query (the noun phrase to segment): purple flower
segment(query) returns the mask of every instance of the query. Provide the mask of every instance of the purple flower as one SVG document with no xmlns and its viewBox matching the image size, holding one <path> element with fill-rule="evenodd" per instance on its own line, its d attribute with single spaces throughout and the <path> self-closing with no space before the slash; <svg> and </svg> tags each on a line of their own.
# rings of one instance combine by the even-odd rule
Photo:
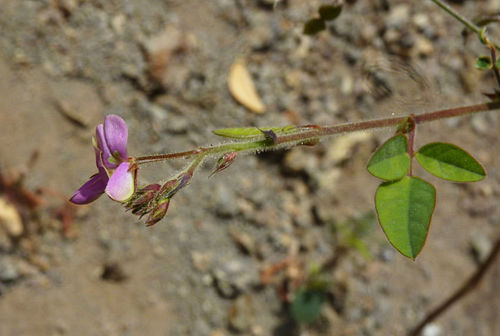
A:
<svg viewBox="0 0 500 336">
<path fill-rule="evenodd" d="M 108 115 L 105 119 L 104 124 L 99 124 L 96 128 L 96 136 L 92 138 L 94 148 L 98 173 L 94 175 L 71 197 L 70 201 L 75 204 L 86 204 L 95 200 L 105 192 L 113 200 L 121 202 L 128 202 L 134 193 L 136 182 L 136 173 L 137 167 L 132 158 L 128 158 L 127 151 L 128 127 L 123 119 L 116 115 Z"/>
</svg>

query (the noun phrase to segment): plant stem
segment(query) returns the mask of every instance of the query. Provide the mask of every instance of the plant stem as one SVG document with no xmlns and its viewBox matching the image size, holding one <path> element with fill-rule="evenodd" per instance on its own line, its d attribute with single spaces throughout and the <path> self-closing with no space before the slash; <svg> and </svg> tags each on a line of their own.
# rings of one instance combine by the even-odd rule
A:
<svg viewBox="0 0 500 336">
<path fill-rule="evenodd" d="M 178 158 L 185 158 L 195 156 L 200 159 L 200 163 L 208 156 L 222 155 L 229 152 L 248 152 L 281 148 L 314 143 L 323 138 L 343 133 L 387 127 L 396 126 L 408 120 L 408 116 L 369 120 L 322 127 L 318 126 L 310 127 L 298 127 L 294 130 L 285 134 L 278 133 L 274 142 L 263 135 L 247 140 L 240 140 L 236 142 L 224 143 L 209 147 L 202 147 L 187 151 L 156 155 L 136 157 L 134 162 L 141 164 Z M 500 108 L 500 101 L 496 101 L 480 104 L 435 111 L 414 116 L 415 125 L 436 120 L 461 116 L 479 112 L 491 111 Z"/>
<path fill-rule="evenodd" d="M 481 34 L 481 28 L 468 19 L 457 12 L 448 5 L 442 1 L 440 0 L 430 0 L 433 2 L 441 8 L 460 22 L 468 28 L 477 34 Z"/>
<path fill-rule="evenodd" d="M 468 19 L 457 12 L 448 5 L 441 0 L 430 0 L 433 2 L 453 17 L 460 22 L 469 29 L 476 33 L 476 34 L 481 35 L 481 30 L 483 29 Z M 496 49 L 500 49 L 500 47 L 496 43 L 492 43 L 495 47 Z"/>
<path fill-rule="evenodd" d="M 448 298 L 426 316 L 408 335 L 411 336 L 419 336 L 427 324 L 428 324 L 434 320 L 461 298 L 477 286 L 487 271 L 493 264 L 500 251 L 500 236 L 496 241 L 494 246 L 487 259 L 480 265 L 472 276 L 456 291 Z"/>
<path fill-rule="evenodd" d="M 408 152 L 410 159 L 409 174 L 407 175 L 412 176 L 413 170 L 413 165 L 414 149 L 415 139 L 416 127 L 414 119 L 414 115 L 412 114 L 407 120 L 411 120 L 412 126 L 409 132 L 408 133 L 408 143 L 409 141 L 408 148 Z"/>
</svg>

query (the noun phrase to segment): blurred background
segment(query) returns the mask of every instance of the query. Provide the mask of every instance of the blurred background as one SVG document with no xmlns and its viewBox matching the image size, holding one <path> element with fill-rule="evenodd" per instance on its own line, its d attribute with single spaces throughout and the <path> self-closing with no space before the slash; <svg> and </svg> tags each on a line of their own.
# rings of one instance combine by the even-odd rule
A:
<svg viewBox="0 0 500 336">
<path fill-rule="evenodd" d="M 490 113 L 428 124 L 418 129 L 417 146 L 430 141 L 451 141 L 473 153 L 485 166 L 490 176 L 477 184 L 447 184 L 417 169 L 417 174 L 436 184 L 438 202 L 425 248 L 415 262 L 405 258 L 390 246 L 375 219 L 373 196 L 379 182 L 364 169 L 371 154 L 393 131 L 364 132 L 335 137 L 318 145 L 237 158 L 231 167 L 207 180 L 213 168 L 207 164 L 173 200 L 165 220 L 150 228 L 105 196 L 88 206 L 74 207 L 66 201 L 96 170 L 91 140 L 95 126 L 111 113 L 119 115 L 129 124 L 129 155 L 136 156 L 186 150 L 219 142 L 212 129 L 243 126 L 282 126 L 292 124 L 330 124 L 484 102 L 483 92 L 491 91 L 495 84 L 491 74 L 474 70 L 475 58 L 488 52 L 472 37 L 464 37 L 461 26 L 429 1 L 345 1 L 341 15 L 316 36 L 303 35 L 304 23 L 318 15 L 318 7 L 334 1 L 264 0 L 143 0 L 0 0 L 0 281 L 0 335 L 405 335 L 431 309 L 454 292 L 487 256 L 499 231 L 500 160 L 496 150 L 500 144 L 498 114 Z M 428 327 L 423 335 L 495 335 L 500 329 L 500 268 L 497 262 L 476 290 Z M 233 99 L 227 83 L 234 62 L 249 72 L 257 93 L 254 104 Z M 163 182 L 186 164 L 182 160 L 141 167 L 139 184 Z M 500 12 L 500 4 L 497 0 L 453 1 L 455 8 L 471 19 Z M 499 39 L 493 24 L 489 34 Z"/>
</svg>

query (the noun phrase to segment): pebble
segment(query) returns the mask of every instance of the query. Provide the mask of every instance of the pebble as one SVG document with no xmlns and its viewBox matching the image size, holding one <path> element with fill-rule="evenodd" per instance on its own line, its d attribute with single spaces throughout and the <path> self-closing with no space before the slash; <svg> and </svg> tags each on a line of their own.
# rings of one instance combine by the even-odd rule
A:
<svg viewBox="0 0 500 336">
<path fill-rule="evenodd" d="M 201 272 L 205 272 L 209 270 L 211 268 L 212 260 L 213 258 L 211 253 L 204 252 L 198 251 L 195 251 L 191 252 L 191 258 L 193 265 L 195 269 Z"/>
<path fill-rule="evenodd" d="M 493 243 L 490 238 L 486 235 L 480 232 L 476 232 L 471 236 L 470 243 L 471 251 L 475 259 L 478 263 L 484 262 L 489 255 L 493 247 Z"/>
<path fill-rule="evenodd" d="M 254 238 L 249 234 L 233 227 L 230 231 L 231 236 L 233 240 L 243 252 L 249 255 L 255 255 L 256 251 L 256 243 Z"/>
<path fill-rule="evenodd" d="M 221 217 L 231 217 L 235 216 L 240 212 L 238 203 L 236 199 L 235 193 L 236 191 L 226 183 L 216 183 L 213 194 L 213 200 L 214 204 L 213 208 L 215 209 L 217 215 Z"/>
<path fill-rule="evenodd" d="M 407 25 L 410 13 L 410 6 L 407 4 L 399 4 L 401 5 L 394 6 L 388 16 L 387 18 L 386 16 L 385 22 L 388 27 L 399 28 L 403 26 Z"/>
<path fill-rule="evenodd" d="M 3 282 L 8 282 L 13 281 L 19 278 L 20 274 L 17 269 L 14 261 L 13 258 L 8 256 L 5 256 L 0 258 L 0 281 Z"/>
<path fill-rule="evenodd" d="M 417 36 L 414 41 L 412 52 L 414 55 L 422 57 L 427 57 L 433 54 L 434 50 L 433 44 L 426 38 L 421 36 Z"/>
<path fill-rule="evenodd" d="M 0 252 L 5 252 L 9 251 L 12 247 L 12 242 L 10 238 L 6 232 L 2 229 L 0 229 Z"/>
<path fill-rule="evenodd" d="M 324 162 L 327 167 L 331 167 L 351 157 L 353 151 L 353 147 L 359 143 L 369 141 L 372 137 L 371 133 L 365 132 L 356 132 L 341 136 L 337 138 L 332 142 L 328 148 Z"/>
<path fill-rule="evenodd" d="M 256 263 L 249 259 L 234 259 L 225 262 L 215 269 L 212 274 L 217 291 L 222 298 L 234 299 L 242 293 L 248 292 L 252 288 L 260 283 L 258 275 L 259 273 Z"/>
<path fill-rule="evenodd" d="M 442 328 L 438 325 L 434 323 L 430 323 L 424 328 L 422 332 L 422 336 L 440 336 L 444 333 L 442 333 Z"/>
<path fill-rule="evenodd" d="M 252 300 L 250 295 L 245 295 L 237 298 L 234 302 L 229 309 L 228 316 L 229 327 L 235 331 L 239 333 L 248 331 L 251 329 L 253 322 L 254 309 L 252 304 Z"/>
</svg>

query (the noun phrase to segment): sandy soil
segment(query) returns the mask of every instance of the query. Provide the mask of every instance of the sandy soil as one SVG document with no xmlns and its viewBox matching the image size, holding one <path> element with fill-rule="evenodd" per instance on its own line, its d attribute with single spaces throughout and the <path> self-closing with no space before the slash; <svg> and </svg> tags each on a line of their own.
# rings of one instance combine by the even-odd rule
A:
<svg viewBox="0 0 500 336">
<path fill-rule="evenodd" d="M 442 182 L 421 171 L 416 172 L 437 185 L 438 202 L 427 244 L 415 263 L 393 251 L 376 222 L 364 240 L 372 257 L 368 258 L 354 248 L 328 274 L 331 294 L 318 323 L 300 327 L 291 318 L 278 290 L 280 281 L 264 286 L 258 271 L 282 260 L 296 260 L 306 268 L 329 258 L 339 245 L 339 239 L 331 227 L 373 212 L 373 195 L 379 183 L 364 170 L 368 158 L 390 131 L 335 138 L 315 146 L 240 158 L 223 173 L 207 180 L 212 167 L 204 167 L 189 186 L 173 200 L 167 218 L 150 229 L 105 196 L 87 207 L 71 208 L 65 201 L 95 170 L 90 139 L 96 125 L 110 112 L 122 116 L 129 125 L 129 153 L 135 155 L 185 150 L 219 141 L 210 131 L 221 127 L 302 124 L 325 124 L 482 102 L 482 92 L 493 86 L 491 75 L 474 70 L 474 58 L 482 47 L 471 40 L 464 46 L 460 26 L 426 1 L 350 1 L 339 18 L 315 38 L 301 35 L 302 24 L 314 14 L 321 1 L 288 0 L 272 11 L 271 1 L 128 1 L 66 0 L 50 1 L 0 0 L 0 170 L 11 179 L 25 173 L 22 185 L 44 201 L 33 210 L 20 204 L 24 232 L 12 238 L 0 227 L 0 335 L 338 335 L 404 335 L 426 312 L 454 291 L 478 265 L 470 248 L 485 252 L 499 233 L 500 161 L 494 150 L 500 145 L 498 116 L 493 113 L 426 125 L 419 130 L 417 142 L 442 141 L 457 143 L 476 155 L 488 170 L 488 178 L 471 186 Z M 500 329 L 500 267 L 497 263 L 475 292 L 456 305 L 426 331 L 426 335 L 469 335 L 492 336 Z M 233 60 L 244 57 L 268 112 L 258 116 L 232 100 L 225 80 Z M 425 90 L 402 72 L 380 67 L 391 90 L 388 99 L 380 99 L 380 91 L 367 89 L 367 65 L 380 64 L 382 59 L 393 65 L 411 63 L 427 81 Z M 185 163 L 154 164 L 139 171 L 140 183 L 164 181 Z M 466 1 L 456 8 L 472 17 L 500 10 L 496 0 L 478 2 Z M 61 221 L 61 209 L 73 219 L 69 222 Z"/>
</svg>

